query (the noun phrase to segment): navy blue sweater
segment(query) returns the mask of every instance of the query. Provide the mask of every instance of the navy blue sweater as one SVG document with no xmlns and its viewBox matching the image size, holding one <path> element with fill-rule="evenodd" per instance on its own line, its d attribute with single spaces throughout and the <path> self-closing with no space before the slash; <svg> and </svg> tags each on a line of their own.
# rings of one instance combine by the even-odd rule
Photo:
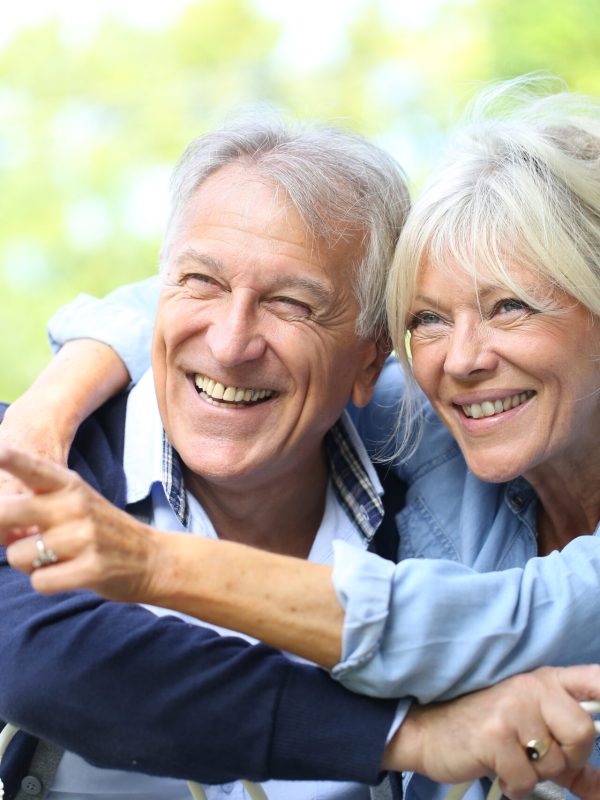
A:
<svg viewBox="0 0 600 800">
<path fill-rule="evenodd" d="M 72 592 L 45 597 L 33 591 L 27 576 L 8 567 L 4 548 L 0 548 L 0 719 L 9 720 L 31 735 L 18 734 L 3 760 L 1 770 L 8 800 L 16 791 L 27 769 L 37 735 L 81 755 L 94 765 L 211 783 L 229 782 L 241 776 L 259 782 L 270 778 L 346 780 L 372 784 L 378 782 L 380 760 L 396 707 L 395 702 L 362 697 L 344 689 L 319 668 L 294 663 L 275 650 L 169 617 L 158 617 L 139 606 L 108 602 L 89 592 Z M 79 429 L 68 464 L 118 507 L 125 506 L 125 477 L 122 466 L 125 401 L 124 394 L 104 406 Z"/>
</svg>

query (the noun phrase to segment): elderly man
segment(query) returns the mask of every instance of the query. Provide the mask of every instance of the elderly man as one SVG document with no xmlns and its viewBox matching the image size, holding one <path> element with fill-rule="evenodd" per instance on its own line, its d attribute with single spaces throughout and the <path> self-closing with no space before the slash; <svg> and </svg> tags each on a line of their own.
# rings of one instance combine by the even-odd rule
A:
<svg viewBox="0 0 600 800">
<path fill-rule="evenodd" d="M 173 178 L 173 208 L 161 257 L 162 290 L 154 334 L 153 369 L 126 398 L 107 408 L 80 431 L 71 463 L 114 501 L 163 528 L 240 541 L 283 553 L 327 561 L 334 535 L 368 547 L 383 513 L 378 480 L 343 412 L 350 396 L 358 404 L 367 403 L 386 353 L 381 312 L 386 270 L 408 203 L 400 169 L 383 151 L 350 134 L 324 129 L 289 131 L 279 124 L 249 120 L 207 136 L 189 145 Z M 210 727 L 201 741 L 191 739 L 190 713 L 178 722 L 190 732 L 189 747 L 165 768 L 165 755 L 154 752 L 157 731 L 140 731 L 139 769 L 219 782 L 246 775 L 253 778 L 310 776 L 374 783 L 396 705 L 360 699 L 341 690 L 316 670 L 291 666 L 285 658 L 168 619 L 158 620 L 141 609 L 124 609 L 88 599 L 45 600 L 28 595 L 28 618 L 37 617 L 44 648 L 69 635 L 79 670 L 102 669 L 108 692 L 114 661 L 127 659 L 149 685 L 148 703 L 176 708 L 188 702 Z M 179 798 L 188 794 L 182 782 L 98 769 L 67 752 L 53 777 L 44 748 L 31 765 L 24 761 L 25 773 L 50 788 L 48 798 L 124 796 Z M 22 610 L 6 656 L 15 668 L 1 714 L 36 732 L 36 723 L 27 718 L 27 681 L 23 674 L 25 620 Z M 94 742 L 94 720 L 103 697 L 87 697 L 90 707 L 81 709 L 79 689 L 71 688 L 77 697 L 72 721 L 84 756 L 109 763 L 116 744 Z M 368 797 L 368 790 L 355 783 L 299 783 L 269 786 L 269 797 Z M 162 669 L 154 655 L 159 641 L 173 659 L 170 688 L 160 697 L 147 671 Z M 61 677 L 54 674 L 47 689 L 57 715 L 69 714 L 69 687 L 54 689 Z M 243 788 L 228 783 L 209 797 L 243 796 Z M 10 583 L 14 574 L 1 585 L 24 604 L 25 589 Z M 122 447 L 124 477 L 113 453 Z M 194 676 L 194 663 L 202 654 L 201 676 Z M 266 752 L 272 737 L 282 753 Z M 123 696 L 123 715 L 135 713 Z M 14 608 L 5 595 L 6 620 Z M 26 748 L 13 746 L 15 761 Z M 53 725 L 42 733 L 52 739 Z"/>
<path fill-rule="evenodd" d="M 336 536 L 363 548 L 377 547 L 383 513 L 380 483 L 344 410 L 349 398 L 358 406 L 368 402 L 386 353 L 382 303 L 387 266 L 407 205 L 402 175 L 390 157 L 358 137 L 325 129 L 293 132 L 268 124 L 242 123 L 193 142 L 175 172 L 173 209 L 161 258 L 162 287 L 153 342 L 153 368 L 128 395 L 107 406 L 80 429 L 72 454 L 72 465 L 118 505 L 161 528 L 244 542 L 273 551 L 327 563 Z M 270 783 L 269 798 L 368 798 L 364 784 L 376 782 L 385 742 L 401 718 L 394 703 L 364 699 L 345 692 L 317 670 L 293 663 L 266 648 L 249 646 L 166 616 L 161 619 L 138 607 L 119 607 L 82 593 L 47 599 L 32 593 L 22 576 L 5 569 L 0 591 L 7 669 L 0 680 L 0 713 L 27 730 L 68 747 L 97 764 L 224 785 L 207 790 L 210 797 L 244 796 L 237 777 L 314 778 L 322 782 Z M 8 753 L 7 786 L 16 798 L 43 792 L 52 800 L 70 797 L 186 797 L 182 781 L 97 768 L 77 756 L 21 736 Z M 131 725 L 142 691 L 147 699 L 143 728 L 132 743 Z M 39 669 L 71 652 L 64 672 L 49 668 L 38 691 Z M 35 489 L 43 494 L 53 480 L 42 470 L 30 477 Z M 38 537 L 38 566 L 53 559 Z M 112 719 L 115 728 L 113 741 L 101 741 Z"/>
</svg>

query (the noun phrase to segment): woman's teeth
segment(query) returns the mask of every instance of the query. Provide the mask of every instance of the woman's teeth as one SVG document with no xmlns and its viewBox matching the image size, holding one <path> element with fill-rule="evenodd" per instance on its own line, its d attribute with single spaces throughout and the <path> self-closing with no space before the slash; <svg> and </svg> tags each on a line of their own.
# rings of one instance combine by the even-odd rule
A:
<svg viewBox="0 0 600 800">
<path fill-rule="evenodd" d="M 268 399 L 275 393 L 271 390 L 265 389 L 254 389 L 228 386 L 200 374 L 195 374 L 194 381 L 197 389 L 205 395 L 208 399 L 230 403 L 238 404 L 245 403 L 251 403 Z"/>
<path fill-rule="evenodd" d="M 475 403 L 460 406 L 464 413 L 468 418 L 478 419 L 491 416 L 502 413 L 518 406 L 524 403 L 532 397 L 536 392 L 529 390 L 500 400 L 490 401 L 485 401 L 481 404 Z"/>
</svg>

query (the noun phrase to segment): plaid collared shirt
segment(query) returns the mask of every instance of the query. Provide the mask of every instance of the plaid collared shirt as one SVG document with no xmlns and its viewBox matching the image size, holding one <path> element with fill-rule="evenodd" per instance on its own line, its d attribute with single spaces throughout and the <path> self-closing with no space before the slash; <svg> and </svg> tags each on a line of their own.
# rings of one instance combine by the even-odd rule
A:
<svg viewBox="0 0 600 800">
<path fill-rule="evenodd" d="M 367 542 L 371 541 L 382 520 L 384 512 L 382 500 L 375 488 L 350 437 L 346 421 L 343 416 L 330 430 L 325 437 L 325 446 L 333 488 L 340 504 L 355 527 Z M 181 459 L 163 432 L 163 486 L 170 505 L 183 527 L 189 528 L 190 512 L 183 477 Z"/>
</svg>

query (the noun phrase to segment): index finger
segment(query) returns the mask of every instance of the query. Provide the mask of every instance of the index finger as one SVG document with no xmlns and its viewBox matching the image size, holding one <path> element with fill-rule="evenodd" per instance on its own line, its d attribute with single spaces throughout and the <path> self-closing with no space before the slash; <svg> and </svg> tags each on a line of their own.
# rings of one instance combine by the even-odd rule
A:
<svg viewBox="0 0 600 800">
<path fill-rule="evenodd" d="M 17 478 L 28 488 L 37 494 L 41 494 L 59 490 L 67 485 L 70 479 L 70 472 L 66 469 L 46 460 L 31 455 L 21 450 L 0 445 L 0 468 Z"/>
</svg>

